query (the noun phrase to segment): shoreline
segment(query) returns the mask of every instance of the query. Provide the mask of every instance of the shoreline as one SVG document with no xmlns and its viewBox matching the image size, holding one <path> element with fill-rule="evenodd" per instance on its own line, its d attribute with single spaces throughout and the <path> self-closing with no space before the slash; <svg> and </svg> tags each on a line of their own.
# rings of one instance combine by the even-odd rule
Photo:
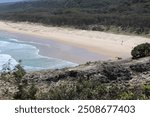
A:
<svg viewBox="0 0 150 117">
<path fill-rule="evenodd" d="M 134 47 L 139 44 L 143 43 L 150 42 L 150 39 L 144 37 L 136 36 L 131 36 L 119 34 L 114 34 L 106 32 L 92 31 L 83 30 L 77 29 L 68 28 L 52 27 L 44 26 L 40 24 L 35 24 L 26 22 L 22 22 L 16 23 L 5 21 L 0 21 L 0 30 L 13 33 L 31 36 L 32 37 L 36 36 L 36 37 L 40 38 L 40 43 L 43 41 L 49 40 L 50 41 L 54 41 L 57 43 L 63 44 L 68 46 L 85 50 L 87 52 L 92 53 L 96 55 L 99 55 L 104 56 L 110 59 L 113 59 L 117 57 L 126 58 L 130 57 L 131 56 L 130 53 L 133 47 Z"/>
<path fill-rule="evenodd" d="M 16 40 L 24 44 L 27 44 L 35 46 L 39 51 L 39 53 L 38 54 L 45 57 L 54 58 L 70 62 L 77 64 L 83 64 L 89 61 L 92 61 L 105 60 L 108 58 L 101 55 L 93 53 L 81 48 L 79 48 L 66 44 L 56 41 L 48 39 L 42 38 L 44 37 L 39 37 L 35 35 L 30 35 L 19 33 L 12 32 L 6 31 L 0 31 L 0 35 L 1 34 L 5 36 L 14 39 L 18 39 Z"/>
</svg>

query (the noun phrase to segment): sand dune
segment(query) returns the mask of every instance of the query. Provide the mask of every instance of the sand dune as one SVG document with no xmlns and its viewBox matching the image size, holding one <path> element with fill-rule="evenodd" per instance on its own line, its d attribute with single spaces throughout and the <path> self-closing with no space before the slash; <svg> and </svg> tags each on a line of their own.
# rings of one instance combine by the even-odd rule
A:
<svg viewBox="0 0 150 117">
<path fill-rule="evenodd" d="M 92 52 L 104 55 L 112 58 L 119 57 L 129 57 L 131 56 L 130 53 L 133 47 L 139 44 L 147 42 L 150 42 L 150 39 L 148 38 L 137 36 L 131 36 L 118 34 L 106 33 L 107 32 L 91 31 L 81 30 L 69 28 L 52 27 L 46 26 L 40 24 L 36 24 L 25 22 L 19 22 L 17 23 L 0 21 L 0 30 L 2 30 L 20 33 L 32 35 L 34 35 L 46 38 L 46 39 L 50 39 L 62 42 L 63 43 L 86 49 Z"/>
</svg>

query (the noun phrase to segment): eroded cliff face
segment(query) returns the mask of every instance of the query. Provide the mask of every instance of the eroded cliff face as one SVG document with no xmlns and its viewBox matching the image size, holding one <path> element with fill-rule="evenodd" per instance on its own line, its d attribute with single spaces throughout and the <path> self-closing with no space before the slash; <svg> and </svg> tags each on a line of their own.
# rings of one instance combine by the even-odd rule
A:
<svg viewBox="0 0 150 117">
<path fill-rule="evenodd" d="M 55 70 L 50 70 L 34 72 L 27 73 L 23 78 L 23 82 L 27 82 L 28 87 L 27 89 L 32 85 L 34 84 L 37 89 L 36 95 L 37 99 L 123 99 L 119 96 L 122 96 L 124 94 L 118 92 L 130 93 L 129 98 L 134 99 L 149 99 L 150 96 L 148 92 L 150 92 L 150 56 L 145 58 L 138 59 L 134 60 L 130 59 L 123 60 L 107 61 L 103 62 L 101 61 L 93 62 L 89 62 L 85 64 L 72 68 L 59 69 Z M 16 83 L 15 83 L 13 75 L 9 74 L 8 75 L 4 77 L 6 78 L 2 77 L 0 79 L 0 98 L 3 99 L 13 99 L 13 96 L 17 89 Z M 81 94 L 86 93 L 86 91 L 91 93 L 92 96 L 84 96 Z M 105 92 L 104 95 L 100 93 Z M 60 94 L 60 96 L 57 95 Z M 70 93 L 72 92 L 73 94 Z M 104 96 L 99 96 L 102 95 Z"/>
</svg>

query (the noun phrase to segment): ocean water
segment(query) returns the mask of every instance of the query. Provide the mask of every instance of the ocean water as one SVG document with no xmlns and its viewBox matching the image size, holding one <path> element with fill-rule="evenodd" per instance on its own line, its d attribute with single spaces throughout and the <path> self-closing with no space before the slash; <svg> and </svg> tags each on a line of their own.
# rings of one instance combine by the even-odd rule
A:
<svg viewBox="0 0 150 117">
<path fill-rule="evenodd" d="M 21 63 L 24 68 L 24 69 L 29 70 L 35 71 L 37 70 L 48 69 L 52 69 L 68 67 L 76 66 L 77 64 L 67 61 L 55 58 L 52 58 L 44 56 L 39 55 L 39 49 L 33 45 L 31 44 L 33 43 L 28 44 L 22 41 L 20 41 L 16 39 L 2 35 L 0 35 L 0 71 L 4 69 L 5 67 L 9 66 L 9 69 L 13 70 L 16 65 L 17 65 L 19 60 L 20 60 L 23 62 Z"/>
</svg>

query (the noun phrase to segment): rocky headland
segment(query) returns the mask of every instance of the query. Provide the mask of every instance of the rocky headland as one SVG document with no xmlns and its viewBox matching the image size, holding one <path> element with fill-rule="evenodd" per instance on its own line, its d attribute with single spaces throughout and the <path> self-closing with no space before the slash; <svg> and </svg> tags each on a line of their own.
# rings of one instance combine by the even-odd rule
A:
<svg viewBox="0 0 150 117">
<path fill-rule="evenodd" d="M 150 97 L 150 57 L 146 57 L 144 58 L 136 59 L 116 60 L 91 62 L 71 68 L 58 69 L 54 70 L 46 70 L 34 72 L 30 72 L 25 74 L 19 83 L 23 87 L 20 93 L 26 92 L 25 94 L 20 94 L 21 98 L 23 96 L 25 97 L 20 99 L 149 99 Z M 7 74 L 2 74 L 0 80 L 0 99 L 14 99 L 14 95 L 20 90 L 17 85 L 16 80 L 13 73 Z M 27 97 L 26 95 L 27 91 L 29 93 Z"/>
</svg>

